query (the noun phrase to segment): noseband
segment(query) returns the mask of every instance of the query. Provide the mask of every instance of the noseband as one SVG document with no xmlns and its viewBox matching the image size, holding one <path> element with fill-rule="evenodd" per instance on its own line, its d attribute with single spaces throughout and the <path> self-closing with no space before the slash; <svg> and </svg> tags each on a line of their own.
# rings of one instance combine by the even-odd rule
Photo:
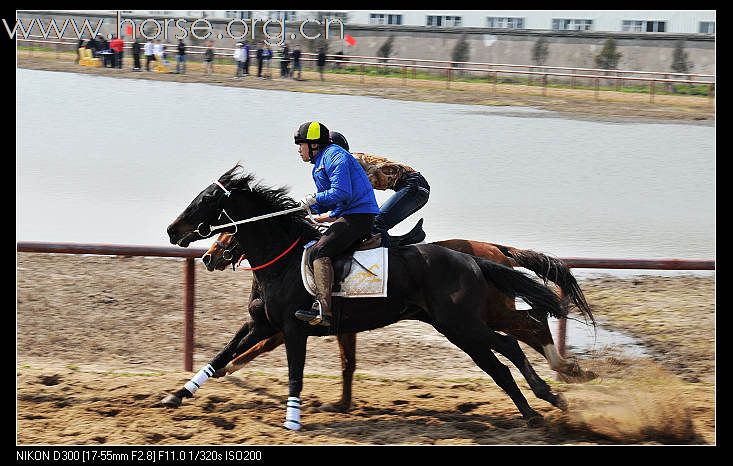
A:
<svg viewBox="0 0 733 466">
<path fill-rule="evenodd" d="M 237 243 L 237 239 L 231 236 L 231 240 L 229 244 L 229 249 L 225 244 L 218 240 L 215 241 L 215 243 L 222 251 L 222 258 L 227 261 L 233 261 L 234 259 L 233 252 L 237 246 L 235 243 Z"/>
</svg>

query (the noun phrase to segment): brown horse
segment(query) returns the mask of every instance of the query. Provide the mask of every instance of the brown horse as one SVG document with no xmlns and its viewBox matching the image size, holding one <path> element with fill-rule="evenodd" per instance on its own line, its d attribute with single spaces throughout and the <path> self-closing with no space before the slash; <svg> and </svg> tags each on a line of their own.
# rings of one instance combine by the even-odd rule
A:
<svg viewBox="0 0 733 466">
<path fill-rule="evenodd" d="M 527 344 L 545 357 L 551 367 L 566 381 L 586 381 L 596 377 L 592 372 L 581 369 L 576 361 L 564 359 L 557 351 L 546 319 L 537 319 L 526 312 L 516 310 L 514 300 L 498 292 L 490 301 L 501 304 L 489 306 L 488 313 L 482 318 L 491 329 L 504 332 Z M 557 259 L 534 251 L 472 240 L 452 239 L 432 243 L 460 252 L 488 259 L 509 267 L 523 267 L 533 271 L 545 281 L 549 280 L 556 284 L 564 295 L 578 307 L 591 311 L 575 279 L 565 265 Z M 325 410 L 347 411 L 351 405 L 352 382 L 356 364 L 356 333 L 337 334 L 340 351 L 343 383 L 341 399 L 336 403 L 321 406 Z M 242 259 L 242 250 L 231 233 L 222 233 L 201 258 L 209 271 L 222 270 Z M 222 369 L 216 373 L 215 377 L 233 373 L 261 354 L 272 350 L 284 342 L 283 333 L 278 333 L 236 356 Z M 250 299 L 250 310 L 256 312 L 258 306 L 262 306 L 256 279 L 253 283 Z"/>
</svg>

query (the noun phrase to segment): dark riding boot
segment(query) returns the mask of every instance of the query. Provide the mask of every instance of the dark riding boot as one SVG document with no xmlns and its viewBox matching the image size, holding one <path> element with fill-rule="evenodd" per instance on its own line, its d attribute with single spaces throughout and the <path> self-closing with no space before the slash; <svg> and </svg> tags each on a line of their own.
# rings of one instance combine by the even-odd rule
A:
<svg viewBox="0 0 733 466">
<path fill-rule="evenodd" d="M 312 325 L 330 326 L 332 317 L 331 308 L 331 292 L 333 284 L 333 271 L 330 257 L 324 257 L 313 260 L 313 269 L 316 292 L 315 300 L 311 308 L 307 310 L 300 310 L 296 311 L 295 316 L 301 320 L 306 321 Z"/>
</svg>

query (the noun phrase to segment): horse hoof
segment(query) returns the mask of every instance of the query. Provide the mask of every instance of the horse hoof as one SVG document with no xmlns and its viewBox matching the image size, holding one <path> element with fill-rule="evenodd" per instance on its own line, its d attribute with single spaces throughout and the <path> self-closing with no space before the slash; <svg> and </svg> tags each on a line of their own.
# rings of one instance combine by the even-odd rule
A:
<svg viewBox="0 0 733 466">
<path fill-rule="evenodd" d="M 351 408 L 351 404 L 341 403 L 326 403 L 318 407 L 319 411 L 326 412 L 336 412 L 343 413 L 347 412 Z"/>
<path fill-rule="evenodd" d="M 568 402 L 566 398 L 563 394 L 558 394 L 555 406 L 563 411 L 567 411 L 569 407 Z"/>
<path fill-rule="evenodd" d="M 297 431 L 300 430 L 301 426 L 299 423 L 292 421 L 285 421 L 283 425 L 286 429 L 291 430 Z"/>
<path fill-rule="evenodd" d="M 528 427 L 532 428 L 536 428 L 543 427 L 545 423 L 544 419 L 541 415 L 537 415 L 532 417 L 527 420 L 527 423 Z"/>
<path fill-rule="evenodd" d="M 161 404 L 164 406 L 168 407 L 175 408 L 179 407 L 182 403 L 182 399 L 174 394 L 170 394 L 161 400 Z"/>
<path fill-rule="evenodd" d="M 227 375 L 226 366 L 225 368 L 221 368 L 213 373 L 211 377 L 214 378 L 219 378 L 223 377 Z"/>
</svg>

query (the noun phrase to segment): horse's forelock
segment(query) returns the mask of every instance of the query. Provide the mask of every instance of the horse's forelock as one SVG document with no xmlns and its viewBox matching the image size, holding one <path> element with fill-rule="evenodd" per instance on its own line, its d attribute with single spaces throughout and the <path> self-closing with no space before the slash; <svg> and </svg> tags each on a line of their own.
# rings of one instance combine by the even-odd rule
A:
<svg viewBox="0 0 733 466">
<path fill-rule="evenodd" d="M 251 190 L 251 186 L 255 181 L 255 176 L 251 173 L 246 173 L 243 166 L 240 164 L 236 164 L 233 168 L 229 170 L 220 177 L 218 181 L 226 186 L 229 190 Z"/>
</svg>

